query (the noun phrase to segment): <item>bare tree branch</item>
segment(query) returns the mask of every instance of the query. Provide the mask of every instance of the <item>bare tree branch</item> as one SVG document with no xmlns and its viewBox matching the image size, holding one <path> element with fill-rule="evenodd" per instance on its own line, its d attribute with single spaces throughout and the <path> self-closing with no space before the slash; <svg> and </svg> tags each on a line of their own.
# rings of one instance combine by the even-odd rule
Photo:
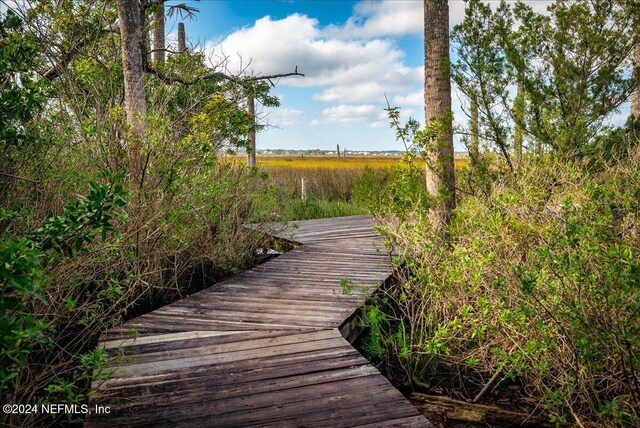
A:
<svg viewBox="0 0 640 428">
<path fill-rule="evenodd" d="M 179 54 L 184 52 L 182 52 L 173 50 L 166 48 L 162 49 L 152 49 L 147 52 L 149 53 L 153 53 L 162 51 L 165 52 L 173 54 Z"/>
<path fill-rule="evenodd" d="M 273 86 L 272 79 L 294 76 L 306 76 L 303 74 L 298 72 L 297 65 L 294 72 L 277 74 L 262 76 L 240 77 L 233 76 L 220 72 L 214 72 L 203 75 L 193 79 L 187 79 L 177 76 L 170 76 L 156 69 L 149 64 L 146 64 L 145 71 L 154 75 L 167 84 L 178 83 L 186 85 L 192 85 L 207 80 L 214 79 L 218 79 L 231 81 L 240 85 L 253 81 L 269 80 Z"/>
<path fill-rule="evenodd" d="M 194 15 L 199 12 L 199 9 L 188 5 L 184 3 L 168 6 L 168 16 L 171 17 L 175 14 L 179 14 L 182 19 L 186 17 L 190 19 L 196 16 Z"/>
<path fill-rule="evenodd" d="M 65 71 L 70 62 L 74 59 L 76 55 L 80 54 L 82 50 L 97 39 L 97 38 L 109 33 L 114 33 L 119 34 L 119 27 L 114 25 L 114 23 L 110 23 L 98 32 L 94 38 L 87 38 L 74 46 L 69 50 L 63 54 L 61 58 L 50 68 L 43 74 L 44 78 L 51 81 L 61 76 Z"/>
<path fill-rule="evenodd" d="M 40 183 L 40 181 L 27 178 L 0 171 L 0 175 L 23 181 L 25 181 L 33 183 Z"/>
</svg>

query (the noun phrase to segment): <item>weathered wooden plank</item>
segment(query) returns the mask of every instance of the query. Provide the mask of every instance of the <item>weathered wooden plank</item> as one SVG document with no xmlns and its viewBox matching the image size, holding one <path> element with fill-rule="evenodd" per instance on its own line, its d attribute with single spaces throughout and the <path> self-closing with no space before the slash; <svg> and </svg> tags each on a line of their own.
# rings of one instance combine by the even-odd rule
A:
<svg viewBox="0 0 640 428">
<path fill-rule="evenodd" d="M 180 368 L 167 373 L 144 375 L 127 378 L 110 378 L 104 382 L 94 396 L 95 401 L 101 400 L 105 397 L 110 395 L 112 391 L 141 386 L 146 387 L 156 384 L 162 384 L 183 379 L 196 379 L 200 377 L 214 378 L 218 379 L 223 375 L 231 374 L 240 377 L 250 376 L 254 373 L 266 372 L 268 377 L 272 371 L 284 366 L 303 366 L 308 367 L 312 370 L 316 367 L 316 363 L 321 363 L 326 360 L 349 358 L 353 358 L 360 362 L 362 357 L 354 348 L 345 345 L 341 347 L 292 353 L 279 355 L 265 356 L 238 361 L 232 361 L 213 365 L 194 368 Z M 346 365 L 350 365 L 353 363 L 347 360 Z M 123 393 L 124 397 L 129 393 Z"/>
<path fill-rule="evenodd" d="M 101 346 L 107 349 L 129 347 L 135 345 L 155 344 L 167 342 L 182 341 L 191 339 L 215 337 L 246 333 L 251 333 L 246 331 L 194 331 L 192 332 L 186 332 L 166 334 L 146 336 L 142 337 L 133 337 L 129 339 L 114 340 L 101 342 Z"/>
<path fill-rule="evenodd" d="M 185 338 L 177 340 L 168 340 L 177 336 L 181 337 L 184 333 L 173 333 L 162 335 L 143 336 L 138 338 L 110 341 L 114 344 L 125 342 L 120 347 L 109 349 L 112 350 L 125 351 L 127 356 L 131 356 L 135 354 L 160 352 L 174 350 L 193 348 L 204 346 L 215 346 L 232 343 L 253 341 L 257 339 L 274 338 L 281 336 L 291 335 L 293 332 L 300 333 L 300 330 L 284 330 L 262 330 L 242 332 L 234 332 L 231 334 L 224 334 L 212 336 L 207 336 L 206 332 L 192 332 L 195 333 L 205 333 L 202 337 Z M 309 330 L 310 333 L 315 330 Z"/>
<path fill-rule="evenodd" d="M 188 406 L 194 401 L 206 400 L 210 402 L 219 401 L 216 406 L 218 411 L 228 404 L 231 399 L 266 394 L 275 394 L 285 391 L 285 394 L 295 395 L 297 391 L 292 392 L 288 390 L 314 385 L 319 385 L 332 382 L 350 380 L 362 377 L 380 375 L 373 367 L 367 364 L 362 364 L 352 367 L 340 367 L 328 370 L 303 373 L 293 376 L 285 376 L 262 379 L 255 379 L 249 382 L 230 382 L 223 378 L 215 389 L 211 388 L 211 379 L 203 379 L 182 384 L 180 389 L 164 388 L 141 388 L 140 391 L 144 391 L 143 399 L 133 401 L 120 396 L 112 396 L 109 400 L 111 407 L 125 413 L 136 409 L 143 410 L 147 407 L 158 406 L 162 404 L 174 406 Z M 162 407 L 157 411 L 162 412 Z"/>
<path fill-rule="evenodd" d="M 396 390 L 390 391 L 383 378 L 378 374 L 341 379 L 324 383 L 316 383 L 287 389 L 215 399 L 204 393 L 194 396 L 183 402 L 178 392 L 170 401 L 165 398 L 162 406 L 144 405 L 144 416 L 139 412 L 124 408 L 113 408 L 111 417 L 126 416 L 127 420 L 135 426 L 140 426 L 152 420 L 161 426 L 174 426 L 179 422 L 191 426 L 206 422 L 210 424 L 215 420 L 216 426 L 245 426 L 251 423 L 294 417 L 315 411 L 323 412 L 346 407 L 353 408 L 371 402 L 371 396 L 362 393 L 373 389 L 382 400 L 379 404 L 386 402 L 390 394 L 398 394 Z M 417 414 L 415 409 L 405 402 L 408 409 Z M 375 408 L 367 405 L 369 412 Z M 216 390 L 211 390 L 209 394 L 214 395 Z"/>
<path fill-rule="evenodd" d="M 182 370 L 160 376 L 140 378 L 135 382 L 118 382 L 110 381 L 109 388 L 101 391 L 99 399 L 104 402 L 116 403 L 120 400 L 129 401 L 126 397 L 145 394 L 145 401 L 149 396 L 178 391 L 186 392 L 198 388 L 210 388 L 212 378 L 216 378 L 216 390 L 229 385 L 233 385 L 244 391 L 248 391 L 247 385 L 242 385 L 262 381 L 280 381 L 285 378 L 298 378 L 304 375 L 315 374 L 328 371 L 365 366 L 370 367 L 360 354 L 349 352 L 348 347 L 340 348 L 341 352 L 335 352 L 313 351 L 302 354 L 287 354 L 297 355 L 297 359 L 284 356 L 246 360 L 241 365 L 234 362 L 199 368 L 199 370 Z"/>
<path fill-rule="evenodd" d="M 435 428 L 432 424 L 425 420 L 423 416 L 413 416 L 404 418 L 384 421 L 380 421 L 372 424 L 360 425 L 356 426 L 359 428 L 397 428 L 401 427 L 406 428 L 416 427 L 429 428 Z"/>
<path fill-rule="evenodd" d="M 111 406 L 111 414 L 87 416 L 85 426 L 382 426 L 430 426 L 397 390 L 350 345 L 343 335 L 352 341 L 358 333 L 352 316 L 371 292 L 390 276 L 389 256 L 380 250 L 383 240 L 374 232 L 369 217 L 356 217 L 314 220 L 267 226 L 280 229 L 277 236 L 305 244 L 288 253 L 179 301 L 132 320 L 103 334 L 101 344 L 113 355 L 113 376 L 105 381 L 94 381 L 95 392 L 89 403 Z M 349 294 L 342 294 L 341 279 L 350 279 L 355 285 Z"/>
<path fill-rule="evenodd" d="M 188 357 L 175 357 L 168 355 L 165 360 L 161 358 L 148 360 L 140 363 L 135 362 L 116 367 L 114 372 L 113 377 L 131 377 L 150 374 L 157 374 L 174 370 L 179 368 L 194 367 L 218 364 L 231 361 L 239 361 L 264 356 L 279 355 L 285 353 L 291 353 L 309 351 L 316 349 L 321 349 L 334 348 L 342 346 L 341 342 L 335 338 L 300 343 L 288 344 L 258 349 L 239 350 L 226 353 L 205 353 Z"/>
<path fill-rule="evenodd" d="M 188 348 L 182 347 L 175 349 L 169 349 L 165 347 L 159 351 L 155 352 L 146 352 L 140 355 L 132 356 L 129 362 L 131 364 L 161 360 L 168 360 L 205 355 L 223 354 L 227 355 L 233 352 L 240 351 L 251 351 L 258 357 L 259 353 L 269 348 L 275 348 L 280 349 L 285 345 L 305 344 L 317 341 L 329 340 L 333 340 L 341 338 L 334 330 L 324 330 L 310 332 L 281 335 L 269 335 L 265 337 L 246 340 L 223 343 L 206 344 Z"/>
</svg>

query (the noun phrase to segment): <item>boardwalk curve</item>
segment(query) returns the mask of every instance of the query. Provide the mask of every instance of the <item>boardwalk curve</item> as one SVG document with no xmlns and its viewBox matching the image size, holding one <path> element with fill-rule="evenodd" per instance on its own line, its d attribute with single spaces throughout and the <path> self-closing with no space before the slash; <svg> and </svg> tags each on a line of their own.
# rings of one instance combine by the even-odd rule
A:
<svg viewBox="0 0 640 428">
<path fill-rule="evenodd" d="M 368 216 L 302 221 L 282 227 L 272 226 L 271 234 L 303 245 L 270 261 L 174 303 L 129 321 L 103 334 L 100 342 L 111 354 L 114 362 L 113 375 L 106 381 L 94 381 L 95 394 L 90 398 L 89 408 L 109 406 L 110 414 L 90 414 L 84 423 L 86 427 L 143 426 L 225 427 L 230 426 L 324 426 L 427 427 L 432 426 L 349 342 L 356 336 L 352 318 L 367 296 L 390 275 L 389 257 L 381 249 L 381 239 L 375 232 Z M 357 284 L 349 294 L 342 294 L 340 282 L 344 278 Z"/>
</svg>

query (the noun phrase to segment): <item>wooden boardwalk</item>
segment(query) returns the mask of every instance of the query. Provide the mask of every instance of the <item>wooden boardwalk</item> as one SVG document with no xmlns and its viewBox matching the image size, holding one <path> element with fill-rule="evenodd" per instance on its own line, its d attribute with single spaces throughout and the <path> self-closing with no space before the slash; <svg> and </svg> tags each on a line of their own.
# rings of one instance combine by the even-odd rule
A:
<svg viewBox="0 0 640 428">
<path fill-rule="evenodd" d="M 353 317 L 367 295 L 390 275 L 389 256 L 375 247 L 382 243 L 366 216 L 304 221 L 269 232 L 277 236 L 303 245 L 285 254 L 205 290 L 125 323 L 102 336 L 100 345 L 108 349 L 114 360 L 113 375 L 106 381 L 93 381 L 96 392 L 90 399 L 90 409 L 97 405 L 109 406 L 110 414 L 89 414 L 84 426 L 182 426 L 186 427 L 267 426 L 321 426 L 424 427 L 433 426 L 349 343 L 355 336 Z M 340 281 L 345 278 L 357 284 L 350 294 L 342 294 Z"/>
</svg>

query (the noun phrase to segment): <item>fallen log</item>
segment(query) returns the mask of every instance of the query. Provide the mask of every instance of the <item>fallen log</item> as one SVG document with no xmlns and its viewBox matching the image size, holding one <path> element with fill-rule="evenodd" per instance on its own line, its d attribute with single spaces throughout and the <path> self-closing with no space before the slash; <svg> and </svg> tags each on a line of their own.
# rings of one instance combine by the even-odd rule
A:
<svg viewBox="0 0 640 428">
<path fill-rule="evenodd" d="M 437 426 L 439 422 L 448 427 L 458 423 L 462 426 L 479 426 L 506 427 L 510 426 L 519 427 L 530 427 L 551 428 L 556 426 L 549 423 L 548 419 L 543 417 L 530 415 L 526 413 L 507 410 L 498 407 L 456 400 L 447 397 L 413 393 L 410 398 L 411 402 L 420 412 Z"/>
</svg>

